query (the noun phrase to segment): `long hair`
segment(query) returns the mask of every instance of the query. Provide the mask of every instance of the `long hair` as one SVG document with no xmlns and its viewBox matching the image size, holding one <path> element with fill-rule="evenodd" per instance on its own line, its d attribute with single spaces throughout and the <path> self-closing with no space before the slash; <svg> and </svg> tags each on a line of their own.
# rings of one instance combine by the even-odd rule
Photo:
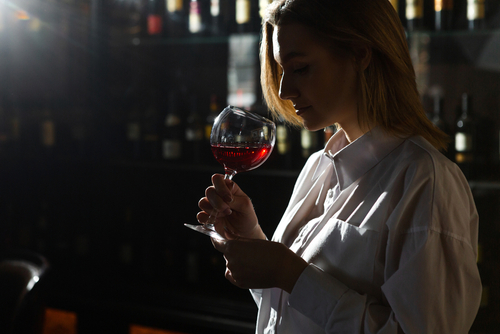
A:
<svg viewBox="0 0 500 334">
<path fill-rule="evenodd" d="M 358 88 L 358 121 L 362 130 L 378 124 L 386 133 L 405 138 L 414 135 L 421 135 L 438 149 L 447 149 L 448 136 L 432 124 L 425 114 L 416 85 L 415 74 L 409 52 L 405 33 L 397 14 L 388 0 L 275 0 L 268 8 L 263 20 L 262 39 L 260 50 L 261 66 L 261 82 L 264 98 L 271 112 L 282 117 L 291 124 L 300 125 L 302 120 L 295 114 L 292 102 L 279 99 L 280 76 L 278 66 L 273 57 L 272 35 L 274 27 L 291 23 L 300 23 L 312 28 L 315 33 L 337 46 L 349 52 L 354 52 L 357 47 L 368 47 L 372 50 L 371 60 L 367 68 L 358 72 L 357 84 Z"/>
</svg>

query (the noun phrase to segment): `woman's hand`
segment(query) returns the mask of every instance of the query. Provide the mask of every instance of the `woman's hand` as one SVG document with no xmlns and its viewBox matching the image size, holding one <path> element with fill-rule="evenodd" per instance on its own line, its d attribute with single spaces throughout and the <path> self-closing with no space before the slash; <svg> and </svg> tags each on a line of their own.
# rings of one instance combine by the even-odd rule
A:
<svg viewBox="0 0 500 334">
<path fill-rule="evenodd" d="M 308 266 L 307 262 L 290 250 L 284 245 L 280 243 L 263 240 L 247 239 L 240 238 L 240 239 L 224 241 L 212 239 L 215 248 L 223 253 L 226 260 L 226 271 L 225 275 L 228 280 L 235 285 L 241 288 L 252 289 L 278 287 L 290 293 L 303 270 Z"/>
<path fill-rule="evenodd" d="M 215 227 L 218 233 L 228 239 L 233 239 L 237 237 L 242 237 L 250 239 L 266 239 L 266 237 L 261 229 L 250 198 L 241 190 L 237 184 L 230 180 L 225 180 L 224 175 L 216 174 L 211 177 L 213 185 L 207 188 L 205 192 L 205 197 L 199 201 L 199 208 L 204 211 L 198 213 L 197 218 L 200 223 L 206 223 L 210 214 L 217 213 L 217 217 Z"/>
</svg>

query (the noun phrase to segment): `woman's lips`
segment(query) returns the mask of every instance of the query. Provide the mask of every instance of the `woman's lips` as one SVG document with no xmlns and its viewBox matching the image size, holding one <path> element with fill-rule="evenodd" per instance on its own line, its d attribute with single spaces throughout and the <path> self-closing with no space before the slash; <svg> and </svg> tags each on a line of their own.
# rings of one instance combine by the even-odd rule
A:
<svg viewBox="0 0 500 334">
<path fill-rule="evenodd" d="M 298 116 L 299 116 L 306 112 L 309 107 L 310 106 L 305 106 L 307 107 L 298 107 L 300 108 L 295 107 L 297 117 Z"/>
</svg>

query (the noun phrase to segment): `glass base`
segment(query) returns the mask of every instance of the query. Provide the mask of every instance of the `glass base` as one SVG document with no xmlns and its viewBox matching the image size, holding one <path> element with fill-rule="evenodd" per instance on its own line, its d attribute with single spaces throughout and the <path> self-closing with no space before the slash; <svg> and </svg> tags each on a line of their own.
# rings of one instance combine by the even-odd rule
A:
<svg viewBox="0 0 500 334">
<path fill-rule="evenodd" d="M 203 225 L 198 224 L 198 225 L 189 224 L 185 223 L 184 226 L 201 233 L 209 236 L 215 239 L 221 240 L 225 242 L 226 238 L 222 237 L 219 233 L 206 227 Z"/>
</svg>

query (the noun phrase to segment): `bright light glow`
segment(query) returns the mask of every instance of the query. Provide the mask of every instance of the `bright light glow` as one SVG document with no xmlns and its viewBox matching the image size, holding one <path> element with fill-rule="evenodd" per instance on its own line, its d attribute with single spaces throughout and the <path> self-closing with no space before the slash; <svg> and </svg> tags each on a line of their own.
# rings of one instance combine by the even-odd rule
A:
<svg viewBox="0 0 500 334">
<path fill-rule="evenodd" d="M 39 276 L 33 276 L 29 282 L 26 288 L 29 292 L 33 287 L 39 280 Z"/>
<path fill-rule="evenodd" d="M 16 17 L 18 20 L 22 20 L 26 21 L 30 19 L 30 17 L 28 13 L 26 11 L 22 10 L 18 10 L 16 13 Z"/>
</svg>

